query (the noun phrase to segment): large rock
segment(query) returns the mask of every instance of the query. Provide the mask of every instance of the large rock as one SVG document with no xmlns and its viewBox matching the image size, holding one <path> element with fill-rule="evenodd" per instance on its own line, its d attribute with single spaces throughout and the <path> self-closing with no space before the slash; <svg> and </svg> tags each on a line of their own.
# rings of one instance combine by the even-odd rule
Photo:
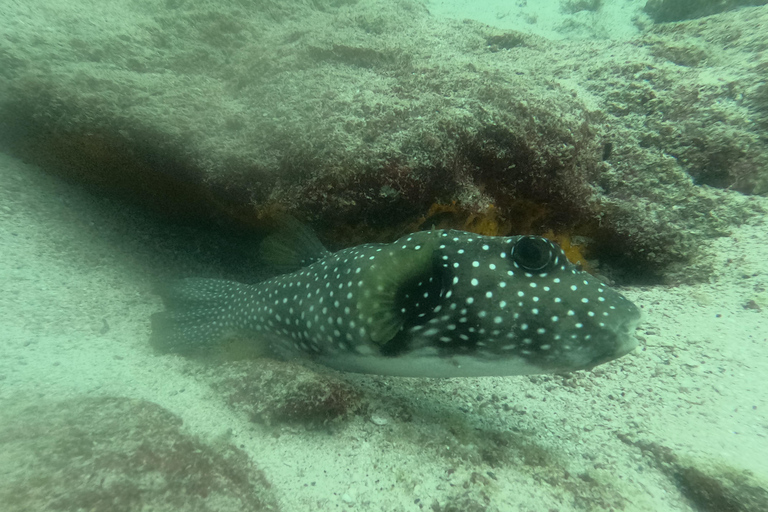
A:
<svg viewBox="0 0 768 512">
<path fill-rule="evenodd" d="M 255 226 L 277 208 L 314 221 L 323 236 L 337 244 L 392 237 L 402 231 L 430 225 L 473 226 L 486 233 L 550 233 L 563 242 L 587 241 L 587 257 L 597 258 L 635 280 L 681 275 L 701 236 L 719 235 L 757 210 L 742 195 L 768 193 L 768 154 L 764 137 L 768 119 L 768 90 L 765 85 L 768 8 L 751 8 L 691 22 L 663 26 L 629 42 L 555 42 L 520 33 L 502 31 L 470 21 L 437 21 L 416 1 L 266 1 L 246 5 L 239 1 L 98 2 L 51 0 L 8 7 L 0 25 L 0 147 L 82 181 L 131 196 L 165 212 Z"/>
</svg>

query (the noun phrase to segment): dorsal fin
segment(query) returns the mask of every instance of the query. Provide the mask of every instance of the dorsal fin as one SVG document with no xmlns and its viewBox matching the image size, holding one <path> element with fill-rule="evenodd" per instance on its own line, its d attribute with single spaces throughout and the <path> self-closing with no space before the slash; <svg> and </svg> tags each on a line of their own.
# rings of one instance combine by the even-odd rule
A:
<svg viewBox="0 0 768 512">
<path fill-rule="evenodd" d="M 426 282 L 434 275 L 433 254 L 439 244 L 439 235 L 433 232 L 421 232 L 410 235 L 411 240 L 400 239 L 383 250 L 371 266 L 366 269 L 363 279 L 365 284 L 358 303 L 358 311 L 363 322 L 368 325 L 371 341 L 383 346 L 395 337 L 405 323 L 407 316 L 400 311 L 398 304 L 399 295 L 403 292 L 404 287 L 411 287 L 422 281 Z"/>
<path fill-rule="evenodd" d="M 331 254 L 323 245 L 311 229 L 290 215 L 282 214 L 274 219 L 275 231 L 264 239 L 260 247 L 260 256 L 263 262 L 284 273 L 293 272 L 309 265 Z"/>
</svg>

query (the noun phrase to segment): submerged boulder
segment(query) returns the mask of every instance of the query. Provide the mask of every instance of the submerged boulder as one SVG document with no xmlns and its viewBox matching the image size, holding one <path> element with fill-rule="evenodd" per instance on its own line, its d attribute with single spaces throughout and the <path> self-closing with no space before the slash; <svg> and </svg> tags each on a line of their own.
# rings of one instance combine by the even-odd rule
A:
<svg viewBox="0 0 768 512">
<path fill-rule="evenodd" d="M 92 187 L 131 198 L 171 216 L 261 229 L 272 212 L 284 209 L 312 222 L 331 246 L 396 237 L 400 232 L 432 225 L 465 229 L 486 218 L 484 234 L 551 234 L 560 241 L 581 243 L 586 257 L 625 281 L 689 278 L 700 237 L 721 235 L 759 210 L 744 195 L 768 193 L 768 152 L 764 138 L 767 107 L 763 27 L 768 23 L 768 6 L 745 9 L 696 21 L 658 26 L 631 41 L 555 41 L 472 22 L 436 19 L 419 2 L 323 1 L 262 2 L 246 7 L 239 1 L 136 2 L 62 3 L 49 0 L 32 9 L 17 5 L 0 22 L 5 37 L 0 46 L 0 147 Z"/>
</svg>

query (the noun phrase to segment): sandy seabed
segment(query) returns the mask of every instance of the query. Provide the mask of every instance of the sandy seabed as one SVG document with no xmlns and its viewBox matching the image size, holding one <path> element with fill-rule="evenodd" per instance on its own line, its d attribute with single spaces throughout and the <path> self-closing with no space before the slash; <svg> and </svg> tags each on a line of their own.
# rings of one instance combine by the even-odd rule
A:
<svg viewBox="0 0 768 512">
<path fill-rule="evenodd" d="M 764 263 L 768 240 L 765 217 L 735 228 L 729 236 L 701 242 L 701 252 L 714 265 L 708 282 L 689 286 L 628 288 L 621 291 L 643 308 L 645 319 L 638 331 L 641 346 L 628 356 L 587 372 L 555 376 L 439 380 L 344 376 L 350 385 L 366 390 L 367 409 L 320 428 L 255 423 L 231 407 L 194 370 L 200 364 L 174 355 L 155 355 L 148 344 L 150 314 L 162 306 L 151 290 L 154 281 L 173 274 L 204 272 L 205 268 L 172 229 L 119 203 L 90 194 L 8 156 L 0 155 L 0 308 L 2 340 L 0 344 L 0 402 L 4 411 L 9 403 L 45 403 L 78 397 L 116 396 L 153 402 L 182 419 L 185 431 L 208 443 L 226 442 L 240 448 L 266 476 L 282 510 L 470 510 L 474 504 L 488 510 L 604 510 L 621 505 L 626 510 L 696 510 L 657 458 L 661 452 L 674 454 L 674 467 L 726 467 L 768 482 L 768 401 L 765 384 L 768 373 L 768 274 Z M 488 436 L 508 439 L 495 448 L 524 440 L 504 454 L 483 453 Z M 753 198 L 768 207 L 768 198 Z"/>
</svg>

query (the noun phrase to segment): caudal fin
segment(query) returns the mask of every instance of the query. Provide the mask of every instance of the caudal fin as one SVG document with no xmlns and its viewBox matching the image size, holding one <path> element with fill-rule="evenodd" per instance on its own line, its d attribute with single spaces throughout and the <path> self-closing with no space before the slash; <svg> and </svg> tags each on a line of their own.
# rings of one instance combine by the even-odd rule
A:
<svg viewBox="0 0 768 512">
<path fill-rule="evenodd" d="M 244 320 L 233 308 L 234 299 L 246 285 L 224 280 L 196 278 L 188 278 L 165 285 L 159 291 L 167 310 L 155 314 L 151 316 L 152 332 L 149 342 L 160 352 L 174 352 L 187 354 L 204 353 L 217 346 L 224 338 L 237 332 L 244 327 Z"/>
</svg>

